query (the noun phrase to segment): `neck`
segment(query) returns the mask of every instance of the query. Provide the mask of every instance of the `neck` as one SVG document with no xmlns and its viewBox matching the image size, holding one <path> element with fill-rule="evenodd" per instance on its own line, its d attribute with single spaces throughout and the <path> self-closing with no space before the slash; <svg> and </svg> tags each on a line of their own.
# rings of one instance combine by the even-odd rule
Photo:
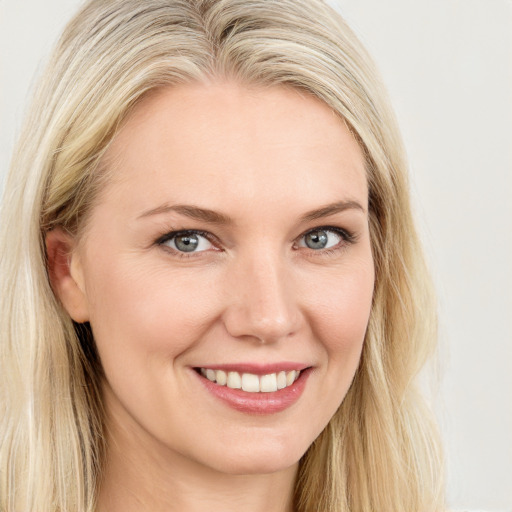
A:
<svg viewBox="0 0 512 512">
<path fill-rule="evenodd" d="M 206 510 L 222 510 L 226 512 L 293 512 L 293 496 L 298 464 L 272 474 L 254 474 L 244 475 L 223 473 L 192 460 L 183 455 L 159 446 L 157 441 L 148 437 L 110 425 L 108 429 L 108 447 L 105 469 L 99 492 L 97 512 L 172 512 L 176 511 L 199 512 Z"/>
</svg>

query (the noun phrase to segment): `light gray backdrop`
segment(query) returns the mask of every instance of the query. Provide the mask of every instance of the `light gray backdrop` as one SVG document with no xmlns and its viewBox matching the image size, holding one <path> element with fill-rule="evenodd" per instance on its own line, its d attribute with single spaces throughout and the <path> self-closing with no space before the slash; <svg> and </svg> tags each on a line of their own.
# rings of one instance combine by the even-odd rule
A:
<svg viewBox="0 0 512 512">
<path fill-rule="evenodd" d="M 509 0 L 339 0 L 342 12 L 376 59 L 390 92 L 403 132 L 411 165 L 414 204 L 440 297 L 441 357 L 444 378 L 435 404 L 446 443 L 450 506 L 460 509 L 512 510 L 512 4 Z M 0 0 L 0 177 L 4 176 L 13 142 L 19 129 L 29 88 L 64 24 L 80 2 L 76 0 Z"/>
</svg>

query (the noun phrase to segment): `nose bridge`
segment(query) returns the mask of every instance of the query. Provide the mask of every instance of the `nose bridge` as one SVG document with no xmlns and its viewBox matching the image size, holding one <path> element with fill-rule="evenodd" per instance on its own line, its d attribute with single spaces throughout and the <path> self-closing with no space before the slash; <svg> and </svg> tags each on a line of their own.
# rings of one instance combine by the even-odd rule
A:
<svg viewBox="0 0 512 512">
<path fill-rule="evenodd" d="M 231 301 L 225 313 L 225 326 L 230 334 L 237 337 L 250 337 L 255 338 L 262 342 L 272 342 L 290 335 L 294 333 L 298 327 L 300 314 L 293 290 L 293 282 L 290 269 L 283 260 L 278 251 L 262 250 L 239 257 L 229 281 Z"/>
</svg>

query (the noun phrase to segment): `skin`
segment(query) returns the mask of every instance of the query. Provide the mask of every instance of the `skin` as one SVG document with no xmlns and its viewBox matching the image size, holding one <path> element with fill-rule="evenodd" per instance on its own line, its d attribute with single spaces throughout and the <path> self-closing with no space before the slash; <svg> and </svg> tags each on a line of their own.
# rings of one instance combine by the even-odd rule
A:
<svg viewBox="0 0 512 512">
<path fill-rule="evenodd" d="M 358 366 L 372 301 L 374 270 L 368 227 L 368 193 L 362 152 L 344 123 L 321 101 L 284 87 L 253 88 L 225 82 L 164 88 L 141 102 L 125 123 L 105 158 L 112 177 L 96 201 L 80 241 L 57 229 L 47 235 L 51 284 L 74 321 L 91 323 L 106 378 L 103 385 L 108 431 L 107 465 L 97 508 L 101 511 L 203 511 L 205 507 L 227 511 L 292 511 L 292 497 L 299 459 L 330 420 L 344 398 Z M 206 391 L 193 367 L 242 362 L 272 363 L 296 361 L 313 367 L 300 400 L 282 412 L 259 415 L 237 411 Z M 208 233 L 197 252 L 181 254 L 171 242 L 159 243 L 164 234 L 178 230 L 200 230 Z M 223 219 L 199 219 L 168 208 L 177 205 L 191 205 L 221 214 Z M 308 248 L 305 233 L 325 226 L 330 248 Z M 345 209 L 318 210 L 344 201 Z M 352 239 L 347 241 L 336 229 L 351 233 Z M 317 218 L 304 218 L 314 210 Z"/>
</svg>

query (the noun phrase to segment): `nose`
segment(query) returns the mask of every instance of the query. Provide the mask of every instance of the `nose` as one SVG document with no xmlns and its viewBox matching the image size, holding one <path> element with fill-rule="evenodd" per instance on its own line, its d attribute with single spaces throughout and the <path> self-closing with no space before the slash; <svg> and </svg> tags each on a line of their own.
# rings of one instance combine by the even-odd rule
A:
<svg viewBox="0 0 512 512">
<path fill-rule="evenodd" d="M 229 276 L 225 283 L 228 300 L 228 305 L 223 314 L 223 321 L 226 329 L 231 336 L 242 339 L 253 340 L 263 343 L 273 343 L 285 338 L 293 336 L 298 330 L 301 324 L 302 316 L 293 285 L 292 272 L 278 257 L 268 255 L 258 257 L 254 256 L 238 263 L 230 269 Z"/>
</svg>

